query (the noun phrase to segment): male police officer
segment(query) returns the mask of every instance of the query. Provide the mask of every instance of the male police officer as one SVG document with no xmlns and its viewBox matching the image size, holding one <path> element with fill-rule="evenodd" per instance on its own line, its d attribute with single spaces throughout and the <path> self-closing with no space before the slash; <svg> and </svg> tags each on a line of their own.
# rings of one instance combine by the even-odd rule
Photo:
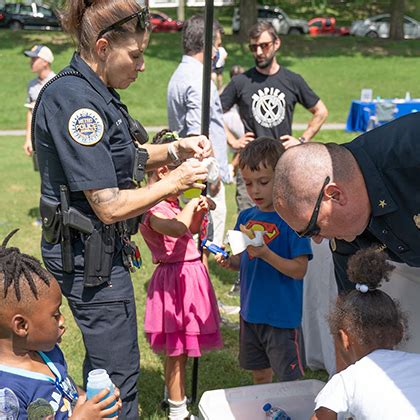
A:
<svg viewBox="0 0 420 420">
<path fill-rule="evenodd" d="M 324 238 L 331 239 L 337 284 L 340 291 L 346 291 L 354 287 L 347 279 L 346 270 L 348 258 L 360 248 L 377 242 L 388 254 L 390 259 L 420 268 L 420 188 L 419 184 L 420 164 L 420 113 L 414 113 L 398 119 L 360 136 L 351 142 L 345 145 L 310 143 L 288 149 L 280 159 L 276 168 L 274 194 L 275 209 L 281 216 L 299 235 L 311 237 L 318 243 Z"/>
</svg>

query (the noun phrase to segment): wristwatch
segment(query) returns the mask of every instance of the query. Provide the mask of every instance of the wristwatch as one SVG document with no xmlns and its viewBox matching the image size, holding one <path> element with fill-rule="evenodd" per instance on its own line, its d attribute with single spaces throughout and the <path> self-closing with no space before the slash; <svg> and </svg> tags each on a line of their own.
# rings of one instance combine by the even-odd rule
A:
<svg viewBox="0 0 420 420">
<path fill-rule="evenodd" d="M 304 136 L 300 136 L 298 139 L 301 144 L 305 143 L 306 142 L 306 138 Z"/>
</svg>

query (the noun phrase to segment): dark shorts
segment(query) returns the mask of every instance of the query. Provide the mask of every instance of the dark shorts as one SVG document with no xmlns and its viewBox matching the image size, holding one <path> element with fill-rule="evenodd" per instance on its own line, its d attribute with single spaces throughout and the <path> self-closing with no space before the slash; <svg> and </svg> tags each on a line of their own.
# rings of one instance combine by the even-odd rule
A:
<svg viewBox="0 0 420 420">
<path fill-rule="evenodd" d="M 222 67 L 215 67 L 214 70 L 214 74 L 215 72 L 218 76 L 219 75 L 223 74 L 224 66 Z"/>
<path fill-rule="evenodd" d="M 239 361 L 241 368 L 249 370 L 257 370 L 266 369 L 271 367 L 275 374 L 278 381 L 289 381 L 301 378 L 304 374 L 305 360 L 302 331 L 300 327 L 294 329 L 278 328 L 265 324 L 255 324 L 246 322 L 240 316 L 240 344 Z"/>
</svg>

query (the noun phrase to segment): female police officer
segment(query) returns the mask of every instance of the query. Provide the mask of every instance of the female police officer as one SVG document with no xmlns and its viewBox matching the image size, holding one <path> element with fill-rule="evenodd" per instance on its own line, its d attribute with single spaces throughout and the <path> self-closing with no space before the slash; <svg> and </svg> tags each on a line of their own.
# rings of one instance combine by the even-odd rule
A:
<svg viewBox="0 0 420 420">
<path fill-rule="evenodd" d="M 135 304 L 129 270 L 136 261 L 136 250 L 129 238 L 126 220 L 140 214 L 167 196 L 178 193 L 192 186 L 201 187 L 198 182 L 206 179 L 206 170 L 199 165 L 182 164 L 163 180 L 150 187 L 133 189 L 133 177 L 139 181 L 145 160 L 149 168 L 166 162 L 178 164 L 188 157 L 205 157 L 211 154 L 210 142 L 203 136 L 182 139 L 172 145 L 141 146 L 144 137 L 141 125 L 131 118 L 114 89 L 125 89 L 136 80 L 137 73 L 144 71 L 144 52 L 147 42 L 148 11 L 133 0 L 67 0 L 67 10 L 62 15 L 63 26 L 78 40 L 78 50 L 74 55 L 68 68 L 43 91 L 35 109 L 34 135 L 42 182 L 41 212 L 43 219 L 42 255 L 47 268 L 53 273 L 59 282 L 83 335 L 86 352 L 83 369 L 84 381 L 91 368 L 106 368 L 114 383 L 120 388 L 123 405 L 121 417 L 125 419 L 138 419 L 136 384 L 139 372 L 139 358 Z"/>
</svg>

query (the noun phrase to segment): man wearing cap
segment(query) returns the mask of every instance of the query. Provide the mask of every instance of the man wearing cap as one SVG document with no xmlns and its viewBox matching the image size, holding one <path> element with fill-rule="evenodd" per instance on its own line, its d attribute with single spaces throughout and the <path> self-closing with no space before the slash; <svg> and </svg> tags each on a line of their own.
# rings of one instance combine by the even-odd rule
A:
<svg viewBox="0 0 420 420">
<path fill-rule="evenodd" d="M 55 60 L 52 51 L 47 46 L 41 45 L 35 45 L 32 49 L 24 52 L 24 55 L 31 58 L 31 68 L 32 72 L 37 73 L 38 77 L 29 82 L 28 87 L 27 99 L 25 105 L 28 108 L 26 122 L 26 139 L 23 147 L 25 152 L 29 156 L 31 156 L 33 152 L 33 148 L 31 138 L 31 131 L 32 111 L 40 91 L 47 82 L 55 76 L 55 74 L 51 68 L 51 63 Z"/>
</svg>

